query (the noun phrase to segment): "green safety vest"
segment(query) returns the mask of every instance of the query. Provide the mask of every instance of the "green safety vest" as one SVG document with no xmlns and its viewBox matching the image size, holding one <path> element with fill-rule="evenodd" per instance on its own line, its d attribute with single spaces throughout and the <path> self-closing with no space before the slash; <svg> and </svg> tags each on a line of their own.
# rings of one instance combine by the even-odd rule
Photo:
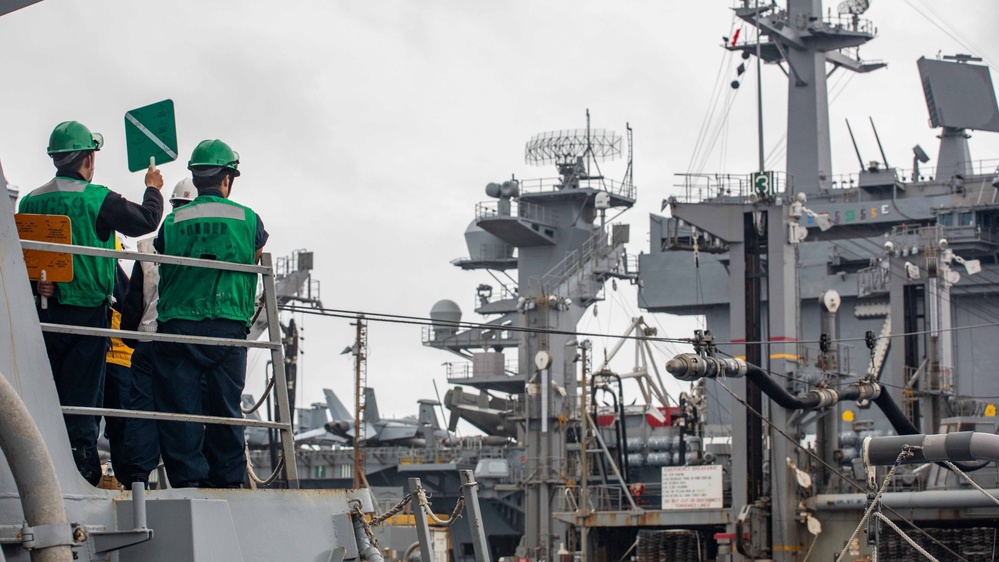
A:
<svg viewBox="0 0 999 562">
<path fill-rule="evenodd" d="M 72 245 L 115 249 L 115 238 L 112 234 L 105 242 L 98 238 L 96 228 L 98 214 L 108 193 L 108 188 L 75 179 L 57 176 L 53 180 L 34 190 L 21 200 L 18 211 L 22 213 L 69 216 L 71 223 Z M 115 276 L 115 260 L 111 258 L 77 255 L 73 254 L 73 281 L 56 284 L 58 301 L 66 306 L 95 307 L 111 302 Z"/>
<path fill-rule="evenodd" d="M 163 247 L 165 255 L 209 259 L 238 263 L 251 264 L 255 263 L 256 214 L 250 209 L 221 197 L 204 195 L 168 215 L 163 226 Z M 228 319 L 243 322 L 249 327 L 253 315 L 257 280 L 255 274 L 187 266 L 165 264 L 160 265 L 159 298 L 156 311 L 160 322 L 176 319 L 196 321 L 210 319 Z"/>
</svg>

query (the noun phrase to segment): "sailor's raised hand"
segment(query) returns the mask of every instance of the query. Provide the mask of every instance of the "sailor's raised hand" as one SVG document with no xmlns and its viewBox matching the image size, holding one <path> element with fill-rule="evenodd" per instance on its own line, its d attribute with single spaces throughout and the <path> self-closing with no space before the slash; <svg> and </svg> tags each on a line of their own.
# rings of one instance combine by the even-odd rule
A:
<svg viewBox="0 0 999 562">
<path fill-rule="evenodd" d="M 154 188 L 158 190 L 161 190 L 164 184 L 161 172 L 156 168 L 152 159 L 151 160 L 145 176 L 145 185 L 149 188 Z"/>
</svg>

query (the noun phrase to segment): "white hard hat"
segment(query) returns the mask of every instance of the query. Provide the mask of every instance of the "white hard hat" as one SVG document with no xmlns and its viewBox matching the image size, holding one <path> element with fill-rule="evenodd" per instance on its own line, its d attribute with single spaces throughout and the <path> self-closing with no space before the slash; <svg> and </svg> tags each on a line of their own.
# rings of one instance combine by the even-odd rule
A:
<svg viewBox="0 0 999 562">
<path fill-rule="evenodd" d="M 191 178 L 186 178 L 177 183 L 171 195 L 170 200 L 171 203 L 178 201 L 191 202 L 196 198 L 198 192 Z"/>
</svg>

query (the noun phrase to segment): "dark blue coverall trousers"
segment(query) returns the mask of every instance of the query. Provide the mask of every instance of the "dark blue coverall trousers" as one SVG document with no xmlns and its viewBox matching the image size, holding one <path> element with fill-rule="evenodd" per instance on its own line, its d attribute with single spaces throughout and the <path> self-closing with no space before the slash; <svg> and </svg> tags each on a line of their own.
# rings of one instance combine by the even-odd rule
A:
<svg viewBox="0 0 999 562">
<path fill-rule="evenodd" d="M 116 467 L 117 478 L 126 488 L 130 488 L 132 483 L 137 482 L 147 483 L 150 473 L 157 467 L 160 457 L 160 451 L 157 425 L 155 420 L 141 419 L 127 419 L 125 424 L 124 443 L 126 454 L 121 466 Z M 129 409 L 140 411 L 156 411 L 153 392 L 152 368 L 150 362 L 150 342 L 138 342 L 132 355 L 131 385 L 129 389 Z"/>
<path fill-rule="evenodd" d="M 103 400 L 104 408 L 123 409 L 129 409 L 130 400 L 131 372 L 130 368 L 116 363 L 107 363 L 105 369 Z M 111 465 L 116 474 L 127 464 L 127 456 L 125 443 L 127 422 L 126 418 L 114 417 L 104 417 L 105 425 L 104 435 L 109 441 Z"/>
<path fill-rule="evenodd" d="M 110 347 L 110 338 L 93 336 L 44 332 L 43 336 L 61 406 L 100 407 L 103 403 L 103 395 L 106 355 Z M 65 415 L 64 418 L 75 463 L 82 476 L 93 485 L 97 485 L 101 479 L 102 473 L 97 446 L 99 431 L 99 418 L 92 415 Z M 43 322 L 98 328 L 110 328 L 110 314 L 108 305 L 93 307 L 82 307 L 63 305 L 55 299 L 49 299 L 47 310 L 38 308 L 39 320 Z"/>
<path fill-rule="evenodd" d="M 247 348 L 204 345 L 157 341 L 150 344 L 151 351 L 149 359 L 153 374 L 153 388 L 156 410 L 163 412 L 242 418 L 240 407 L 246 367 Z M 244 483 L 246 472 L 244 427 L 238 426 L 169 421 L 157 421 L 160 446 L 170 483 L 174 487 L 238 487 Z M 158 324 L 158 333 L 245 339 L 248 333 L 245 323 L 224 319 L 199 320 L 172 320 Z"/>
</svg>

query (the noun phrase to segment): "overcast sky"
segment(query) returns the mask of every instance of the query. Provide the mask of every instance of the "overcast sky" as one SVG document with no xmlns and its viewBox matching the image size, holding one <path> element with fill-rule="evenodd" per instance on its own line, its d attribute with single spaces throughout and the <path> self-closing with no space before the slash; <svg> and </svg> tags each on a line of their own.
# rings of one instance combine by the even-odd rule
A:
<svg viewBox="0 0 999 562">
<path fill-rule="evenodd" d="M 313 249 L 323 303 L 330 308 L 424 316 L 439 299 L 454 299 L 472 322 L 475 285 L 493 282 L 484 272 L 463 272 L 448 262 L 468 254 L 462 235 L 488 182 L 510 178 L 554 177 L 554 169 L 528 167 L 523 160 L 524 143 L 537 132 L 584 127 L 588 107 L 595 127 L 624 132 L 626 121 L 634 128 L 638 204 L 620 219 L 633 224 L 629 254 L 648 250 L 648 217 L 673 190 L 674 174 L 686 172 L 717 81 L 730 82 L 740 61 L 719 47 L 735 28 L 728 1 L 378 1 L 208 1 L 48 0 L 0 18 L 0 156 L 8 180 L 26 192 L 51 178 L 51 162 L 44 152 L 50 130 L 61 120 L 77 119 L 105 136 L 95 180 L 136 201 L 142 197 L 142 175 L 127 172 L 123 120 L 125 111 L 171 97 L 176 105 L 181 161 L 161 166 L 168 190 L 183 177 L 190 150 L 203 138 L 222 138 L 242 155 L 233 199 L 257 209 L 271 235 L 267 250 L 280 257 L 298 248 Z M 888 60 L 888 69 L 851 78 L 841 70 L 830 79 L 834 173 L 858 170 L 843 120 L 850 118 L 866 161 L 876 158 L 877 148 L 866 119 L 873 116 L 892 165 L 910 167 L 912 146 L 918 143 L 936 160 L 936 131 L 931 130 L 915 64 L 917 57 L 971 51 L 989 61 L 997 75 L 999 3 L 994 0 L 875 0 L 866 16 L 878 26 L 880 37 L 861 49 L 862 58 Z M 369 327 L 369 383 L 377 388 L 382 414 L 415 414 L 417 398 L 433 397 L 432 379 L 445 392 L 444 363 L 454 356 L 421 346 L 420 327 L 375 323 Z M 321 388 L 332 387 L 351 403 L 352 363 L 338 353 L 354 339 L 348 320 L 309 317 L 298 320 L 305 326 L 299 404 L 322 400 Z M 718 140 L 696 169 L 743 174 L 756 168 L 755 76 L 750 73 L 734 96 L 727 122 L 712 126 Z M 787 82 L 778 67 L 764 66 L 766 146 L 781 170 Z M 583 331 L 617 333 L 637 311 L 634 291 L 622 286 L 579 325 Z M 999 134 L 973 133 L 972 157 L 999 159 Z M 693 324 L 663 316 L 655 320 L 666 336 L 687 337 Z M 265 359 L 251 358 L 247 389 L 260 393 Z M 622 161 L 604 165 L 608 176 L 621 177 Z M 725 86 L 720 102 L 733 94 Z"/>
</svg>

